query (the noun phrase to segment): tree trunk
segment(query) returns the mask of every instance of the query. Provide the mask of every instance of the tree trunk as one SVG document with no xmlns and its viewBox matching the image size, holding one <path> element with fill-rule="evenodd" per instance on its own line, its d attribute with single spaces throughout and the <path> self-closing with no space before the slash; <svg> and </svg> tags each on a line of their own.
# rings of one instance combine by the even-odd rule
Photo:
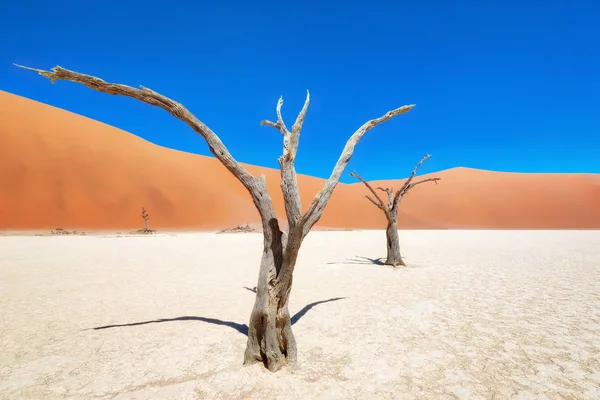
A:
<svg viewBox="0 0 600 400">
<path fill-rule="evenodd" d="M 401 257 L 398 232 L 397 223 L 396 219 L 392 218 L 388 218 L 388 222 L 386 231 L 387 243 L 387 257 L 384 265 L 399 266 L 405 266 L 405 265 Z"/>
<path fill-rule="evenodd" d="M 299 244 L 295 246 L 289 245 L 288 240 L 280 230 L 275 219 L 271 226 L 271 232 L 264 235 L 264 246 L 254 306 L 250 318 L 247 344 L 244 359 L 244 365 L 262 362 L 266 368 L 273 372 L 278 371 L 285 364 L 294 364 L 297 359 L 297 350 L 296 343 L 291 326 L 291 319 L 288 306 L 292 283 L 292 272 L 296 262 Z"/>
</svg>

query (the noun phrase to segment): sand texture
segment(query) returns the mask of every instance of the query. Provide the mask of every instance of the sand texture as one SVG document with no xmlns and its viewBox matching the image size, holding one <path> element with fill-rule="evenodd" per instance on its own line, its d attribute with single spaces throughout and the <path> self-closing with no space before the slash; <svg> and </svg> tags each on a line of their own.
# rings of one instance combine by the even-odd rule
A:
<svg viewBox="0 0 600 400">
<path fill-rule="evenodd" d="M 300 252 L 290 305 L 299 352 L 299 365 L 273 374 L 258 365 L 242 367 L 246 326 L 253 301 L 261 248 L 261 234 L 186 234 L 137 237 L 0 237 L 0 399 L 446 399 L 600 399 L 600 231 L 400 231 L 407 268 L 395 270 L 378 264 L 376 259 L 385 254 L 383 231 L 357 231 L 349 232 L 311 232 Z"/>
<path fill-rule="evenodd" d="M 139 215 L 142 205 L 150 213 L 152 227 L 159 229 L 221 229 L 259 222 L 259 216 L 243 186 L 214 158 L 185 153 L 157 146 L 134 135 L 88 118 L 5 92 L 0 93 L 0 229 L 130 229 L 144 227 Z M 414 229 L 493 228 L 516 229 L 600 229 L 600 174 L 525 174 L 490 172 L 457 167 L 434 175 L 443 179 L 439 184 L 420 185 L 403 200 L 400 211 L 399 227 Z M 386 225 L 384 215 L 363 197 L 369 192 L 361 183 L 337 186 L 319 223 L 321 227 L 380 229 Z M 278 170 L 248 166 L 251 174 L 265 174 L 278 215 L 285 217 Z M 325 183 L 321 179 L 300 175 L 299 182 L 304 209 Z M 403 181 L 375 182 L 382 186 L 399 188 Z M 338 157 L 340 149 L 331 149 L 331 166 Z"/>
</svg>

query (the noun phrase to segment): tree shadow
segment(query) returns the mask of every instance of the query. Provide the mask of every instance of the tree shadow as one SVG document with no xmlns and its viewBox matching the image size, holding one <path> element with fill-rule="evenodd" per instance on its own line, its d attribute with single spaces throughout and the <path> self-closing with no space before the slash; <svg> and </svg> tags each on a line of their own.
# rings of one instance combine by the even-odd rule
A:
<svg viewBox="0 0 600 400">
<path fill-rule="evenodd" d="M 198 321 L 232 328 L 241 333 L 248 336 L 248 324 L 240 324 L 235 322 L 222 320 L 218 319 L 195 316 L 183 316 L 181 317 L 160 319 L 138 322 L 122 324 L 118 324 L 102 326 L 86 329 L 84 330 L 101 330 L 113 328 L 138 326 L 157 323 L 184 321 Z M 291 324 L 293 325 L 299 321 L 308 311 L 317 305 L 348 298 L 346 297 L 338 297 L 325 300 L 314 302 L 307 305 L 291 317 Z M 251 289 L 245 288 L 251 291 Z"/>
<path fill-rule="evenodd" d="M 382 257 L 378 258 L 372 258 L 360 256 L 356 256 L 352 259 L 347 259 L 346 261 L 342 262 L 333 262 L 327 263 L 328 265 L 337 264 L 349 264 L 370 265 L 377 265 L 382 266 L 386 264 L 384 264 L 384 260 Z"/>
<path fill-rule="evenodd" d="M 348 297 L 338 297 L 336 298 L 331 298 L 331 299 L 314 302 L 307 305 L 299 311 L 293 316 L 291 318 L 291 324 L 293 325 L 297 322 L 311 309 L 317 305 L 338 300 L 345 299 Z"/>
<path fill-rule="evenodd" d="M 248 333 L 248 326 L 245 324 L 241 324 L 230 321 L 224 321 L 218 319 L 194 316 L 181 316 L 183 317 L 161 319 L 138 322 L 123 324 L 118 324 L 95 327 L 90 329 L 96 330 L 100 330 L 113 328 L 126 327 L 130 327 L 150 324 L 157 323 L 169 322 L 184 321 L 195 321 L 204 322 L 217 325 L 226 326 L 230 327 L 245 335 L 249 334 Z"/>
</svg>

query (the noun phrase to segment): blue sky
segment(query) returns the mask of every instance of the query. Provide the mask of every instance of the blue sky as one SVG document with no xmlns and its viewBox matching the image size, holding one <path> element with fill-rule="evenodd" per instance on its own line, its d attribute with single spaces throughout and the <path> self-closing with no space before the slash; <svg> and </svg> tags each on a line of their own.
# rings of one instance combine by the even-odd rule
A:
<svg viewBox="0 0 600 400">
<path fill-rule="evenodd" d="M 600 14 L 600 1 L 513 0 L 501 1 L 472 0 L 336 2 L 309 0 L 302 2 L 112 1 L 93 2 L 73 1 L 4 0 L 0 2 L 0 89 L 73 111 L 129 131 L 159 145 L 206 155 L 210 154 L 202 138 L 162 110 L 129 99 L 102 94 L 66 81 L 52 85 L 41 76 L 13 67 L 11 62 L 47 69 L 57 65 L 132 86 L 142 84 L 181 102 L 217 133 L 239 161 L 276 168 L 282 145 L 281 135 L 272 128 L 258 126 L 261 119 L 275 119 L 275 105 L 280 95 L 284 96 L 283 116 L 291 126 L 309 88 L 312 99 L 300 141 L 297 163 L 298 172 L 327 178 L 348 136 L 365 121 L 404 104 L 417 103 L 412 111 L 370 131 L 359 145 L 342 181 L 353 182 L 347 175 L 353 167 L 368 180 L 405 177 L 425 152 L 433 155 L 421 168 L 422 173 L 460 166 L 516 172 L 600 172 L 600 28 L 597 21 Z"/>
</svg>

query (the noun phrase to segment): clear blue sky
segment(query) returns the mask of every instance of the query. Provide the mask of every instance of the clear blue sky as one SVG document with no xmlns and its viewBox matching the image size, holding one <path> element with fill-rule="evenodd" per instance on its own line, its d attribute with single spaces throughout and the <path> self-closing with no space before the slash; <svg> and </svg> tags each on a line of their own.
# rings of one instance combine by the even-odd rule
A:
<svg viewBox="0 0 600 400">
<path fill-rule="evenodd" d="M 402 104 L 418 104 L 411 112 L 370 131 L 360 144 L 342 181 L 351 182 L 348 174 L 353 167 L 367 179 L 404 178 L 427 151 L 433 155 L 421 168 L 423 173 L 459 166 L 496 170 L 527 172 L 600 172 L 600 1 L 512 0 L 503 1 L 457 0 L 339 2 L 308 0 L 303 2 L 263 1 L 74 1 L 0 0 L 0 88 L 117 126 L 162 146 L 206 155 L 210 154 L 202 138 L 162 110 L 128 99 L 98 93 L 80 85 L 64 82 L 53 85 L 38 75 L 13 67 L 11 62 L 47 69 L 56 65 L 134 86 L 142 84 L 183 103 L 219 135 L 239 161 L 276 168 L 282 145 L 281 135 L 272 128 L 258 126 L 261 119 L 275 119 L 275 104 L 280 95 L 284 96 L 283 116 L 291 126 L 309 88 L 312 100 L 301 137 L 297 163 L 299 173 L 327 177 L 349 135 L 364 122 Z"/>
</svg>

